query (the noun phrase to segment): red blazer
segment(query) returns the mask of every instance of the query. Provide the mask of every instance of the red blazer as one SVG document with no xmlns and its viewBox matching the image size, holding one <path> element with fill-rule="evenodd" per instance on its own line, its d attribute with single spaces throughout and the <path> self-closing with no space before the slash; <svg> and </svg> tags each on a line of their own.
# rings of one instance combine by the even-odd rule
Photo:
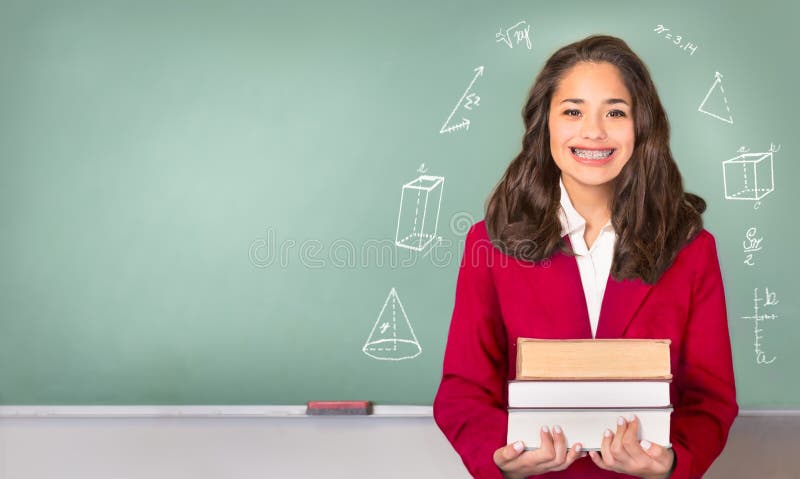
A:
<svg viewBox="0 0 800 479">
<path fill-rule="evenodd" d="M 474 477 L 495 479 L 503 477 L 493 461 L 493 452 L 507 443 L 507 381 L 515 376 L 516 341 L 518 337 L 557 339 L 592 338 L 590 322 L 576 259 L 557 251 L 550 259 L 536 264 L 515 259 L 502 253 L 490 244 L 485 225 L 482 221 L 472 227 L 467 236 L 456 288 L 455 301 L 443 365 L 443 376 L 433 406 L 435 420 Z M 672 479 L 699 479 L 723 449 L 731 426 L 738 412 L 723 284 L 713 235 L 704 230 L 680 251 L 674 262 L 655 285 L 647 285 L 639 280 L 616 281 L 609 277 L 602 304 L 596 338 L 640 338 L 669 339 L 673 380 L 670 386 L 670 397 L 673 407 L 670 437 L 677 463 Z M 633 477 L 599 469 L 588 456 L 577 460 L 564 471 L 548 473 L 543 476 L 555 478 L 608 478 Z"/>
</svg>

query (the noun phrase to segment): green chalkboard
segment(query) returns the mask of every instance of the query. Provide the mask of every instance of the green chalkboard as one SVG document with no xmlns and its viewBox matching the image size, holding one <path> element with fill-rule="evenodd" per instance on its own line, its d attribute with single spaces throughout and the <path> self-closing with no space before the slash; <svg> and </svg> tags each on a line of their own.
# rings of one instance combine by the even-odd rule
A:
<svg viewBox="0 0 800 479">
<path fill-rule="evenodd" d="M 798 363 L 798 261 L 794 246 L 800 172 L 797 138 L 797 3 L 773 0 L 757 2 L 625 1 L 402 2 L 116 1 L 0 1 L 0 404 L 299 404 L 311 399 L 365 398 L 384 404 L 431 404 L 438 383 L 464 234 L 469 224 L 482 218 L 484 200 L 521 145 L 521 107 L 534 76 L 554 49 L 595 32 L 622 36 L 648 63 L 672 123 L 672 148 L 688 189 L 707 199 L 706 227 L 716 236 L 725 279 L 739 399 L 743 408 L 800 408 L 800 388 L 792 373 Z M 748 170 L 760 176 L 756 200 L 735 185 Z M 746 253 L 745 249 L 748 234 L 760 250 Z M 754 319 L 754 293 L 759 293 L 759 317 Z"/>
</svg>

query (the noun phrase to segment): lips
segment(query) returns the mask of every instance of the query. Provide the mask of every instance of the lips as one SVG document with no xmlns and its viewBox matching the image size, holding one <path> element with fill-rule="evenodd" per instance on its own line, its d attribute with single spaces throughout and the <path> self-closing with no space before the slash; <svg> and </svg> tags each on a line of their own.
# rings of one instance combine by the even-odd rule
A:
<svg viewBox="0 0 800 479">
<path fill-rule="evenodd" d="M 611 148 L 592 148 L 570 147 L 570 151 L 574 159 L 581 163 L 593 166 L 601 166 L 611 161 L 615 156 L 617 149 Z"/>
</svg>

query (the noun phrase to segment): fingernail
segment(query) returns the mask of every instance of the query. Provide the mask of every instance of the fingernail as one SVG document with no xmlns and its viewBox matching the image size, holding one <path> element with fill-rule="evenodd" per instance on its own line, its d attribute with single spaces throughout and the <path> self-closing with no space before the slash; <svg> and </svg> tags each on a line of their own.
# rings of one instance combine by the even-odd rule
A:
<svg viewBox="0 0 800 479">
<path fill-rule="evenodd" d="M 554 430 L 557 434 L 561 434 L 562 430 L 561 430 L 560 426 L 556 425 L 555 427 L 554 425 Z"/>
<path fill-rule="evenodd" d="M 635 420 L 635 416 L 634 414 L 630 414 L 627 418 L 628 422 L 634 422 Z"/>
<path fill-rule="evenodd" d="M 587 452 L 583 452 L 581 455 L 582 458 L 587 457 Z"/>
<path fill-rule="evenodd" d="M 574 448 L 576 453 L 581 451 L 581 446 L 580 444 L 576 444 Z"/>
<path fill-rule="evenodd" d="M 544 425 L 543 427 L 542 425 L 542 431 L 546 433 L 550 432 L 549 431 L 549 430 L 548 426 Z"/>
<path fill-rule="evenodd" d="M 524 448 L 524 444 L 520 441 L 518 441 L 513 444 L 513 448 L 518 452 L 521 452 Z"/>
<path fill-rule="evenodd" d="M 609 437 L 611 437 L 612 433 L 610 429 L 606 429 L 604 433 L 604 436 L 608 438 Z"/>
<path fill-rule="evenodd" d="M 641 444 L 641 447 L 645 450 L 649 450 L 651 446 L 651 444 L 650 442 L 646 440 L 642 440 L 640 444 Z"/>
<path fill-rule="evenodd" d="M 621 416 L 619 416 L 618 419 L 618 424 L 619 426 L 623 426 L 625 423 L 625 419 Z"/>
</svg>

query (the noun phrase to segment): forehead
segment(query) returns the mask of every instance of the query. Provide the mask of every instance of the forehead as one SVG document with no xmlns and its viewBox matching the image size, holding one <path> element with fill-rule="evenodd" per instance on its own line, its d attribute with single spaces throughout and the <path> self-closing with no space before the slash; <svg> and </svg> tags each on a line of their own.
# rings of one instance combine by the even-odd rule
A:
<svg viewBox="0 0 800 479">
<path fill-rule="evenodd" d="M 588 62 L 580 62 L 568 70 L 558 82 L 553 97 L 554 102 L 566 98 L 579 98 L 589 102 L 593 100 L 600 101 L 609 98 L 618 98 L 625 99 L 630 103 L 630 94 L 624 83 L 622 75 L 618 68 L 607 62 L 598 63 Z"/>
</svg>

